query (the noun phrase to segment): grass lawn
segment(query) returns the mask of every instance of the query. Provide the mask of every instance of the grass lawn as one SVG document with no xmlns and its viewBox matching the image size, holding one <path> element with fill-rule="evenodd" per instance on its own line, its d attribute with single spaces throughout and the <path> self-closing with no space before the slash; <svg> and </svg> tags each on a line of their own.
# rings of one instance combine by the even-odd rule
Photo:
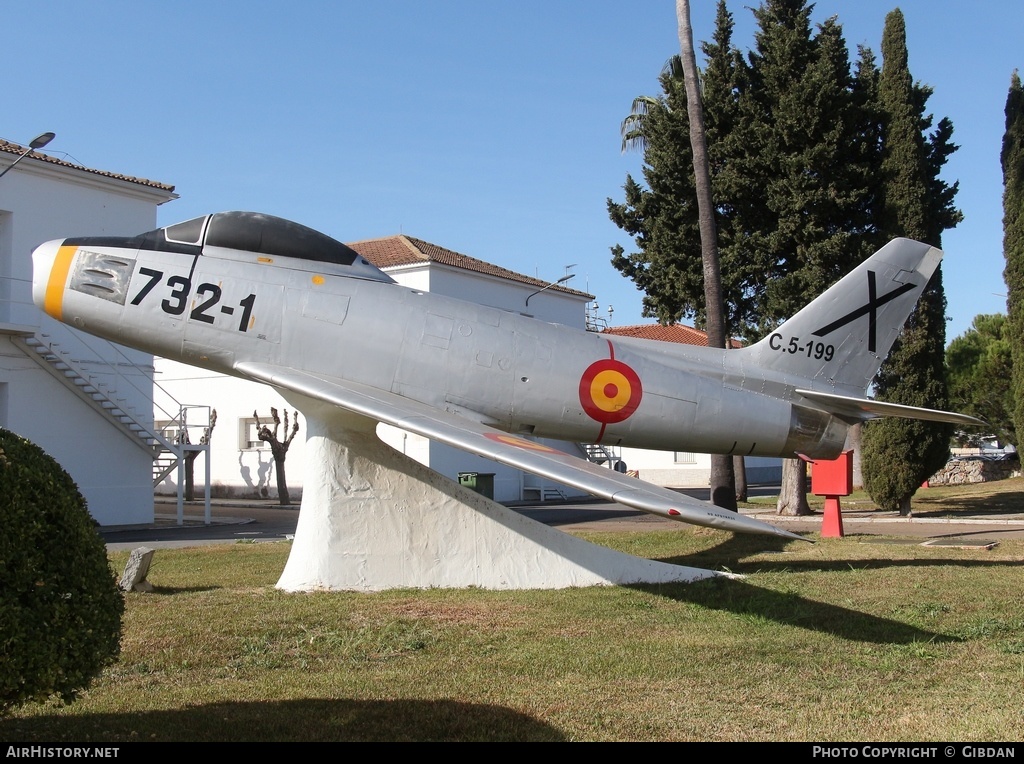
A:
<svg viewBox="0 0 1024 764">
<path fill-rule="evenodd" d="M 1024 541 L 1004 541 L 989 551 L 874 542 L 877 537 L 851 536 L 809 544 L 681 526 L 678 531 L 587 533 L 589 540 L 643 557 L 743 574 L 745 578 L 688 584 L 514 592 L 451 590 L 286 594 L 273 588 L 288 555 L 289 544 L 242 544 L 157 551 L 149 577 L 156 591 L 127 594 L 121 658 L 72 705 L 27 704 L 0 720 L 0 740 L 23 742 L 426 740 L 717 741 L 1014 741 L 1024 739 Z M 991 505 L 1001 512 L 1024 512 L 1024 480 L 919 492 L 917 512 L 955 514 Z M 122 571 L 128 553 L 111 554 L 111 566 Z"/>
</svg>

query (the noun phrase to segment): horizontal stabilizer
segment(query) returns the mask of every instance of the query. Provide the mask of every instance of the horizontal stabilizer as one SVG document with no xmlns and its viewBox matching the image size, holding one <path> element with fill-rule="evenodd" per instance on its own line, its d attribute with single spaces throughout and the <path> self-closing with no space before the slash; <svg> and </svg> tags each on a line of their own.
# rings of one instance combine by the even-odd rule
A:
<svg viewBox="0 0 1024 764">
<path fill-rule="evenodd" d="M 844 419 L 856 421 L 864 421 L 884 417 L 897 417 L 957 424 L 963 426 L 988 427 L 987 422 L 969 415 L 840 395 L 801 389 L 796 389 L 796 393 L 818 404 L 834 414 Z"/>
</svg>

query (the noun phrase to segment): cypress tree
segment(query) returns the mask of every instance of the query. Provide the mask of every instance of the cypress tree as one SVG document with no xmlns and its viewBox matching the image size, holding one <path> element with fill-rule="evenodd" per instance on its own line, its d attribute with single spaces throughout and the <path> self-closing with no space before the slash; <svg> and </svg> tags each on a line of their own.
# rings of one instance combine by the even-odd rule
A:
<svg viewBox="0 0 1024 764">
<path fill-rule="evenodd" d="M 898 9 L 887 14 L 882 43 L 883 65 L 878 85 L 879 107 L 884 122 L 878 207 L 879 232 L 885 239 L 904 235 L 939 247 L 942 231 L 959 223 L 960 213 L 951 205 L 957 185 L 947 186 L 938 174 L 955 147 L 950 141 L 953 126 L 945 119 L 927 140 L 924 133 L 932 123 L 923 113 L 930 90 L 913 84 L 909 70 L 904 17 Z M 911 514 L 911 499 L 918 487 L 947 461 L 952 425 L 901 419 L 884 419 L 868 423 L 863 434 L 863 462 L 866 489 L 881 507 Z M 948 406 L 944 361 L 946 304 L 940 268 L 936 270 L 874 382 L 877 399 L 904 404 L 945 410 Z"/>
<path fill-rule="evenodd" d="M 1014 405 L 1012 416 L 1017 432 L 1024 432 L 1024 95 L 1019 74 L 1016 70 L 1012 75 L 1005 107 L 1005 130 L 1001 153 L 1004 188 L 1003 201 L 1004 255 L 1006 262 L 1004 277 L 1007 287 L 1007 302 L 1008 312 L 1005 336 L 1010 344 L 1012 363 L 1012 394 Z"/>
</svg>

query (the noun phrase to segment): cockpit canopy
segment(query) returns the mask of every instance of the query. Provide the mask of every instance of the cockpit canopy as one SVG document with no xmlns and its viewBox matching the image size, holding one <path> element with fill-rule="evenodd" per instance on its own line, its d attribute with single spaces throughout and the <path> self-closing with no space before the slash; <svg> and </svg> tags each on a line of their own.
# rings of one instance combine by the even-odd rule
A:
<svg viewBox="0 0 1024 764">
<path fill-rule="evenodd" d="M 306 270 L 313 263 L 338 266 L 329 270 L 335 273 L 391 282 L 393 280 L 352 249 L 327 235 L 292 221 L 261 213 L 238 211 L 229 211 L 207 215 L 154 230 L 130 239 L 106 237 L 75 240 L 70 243 L 116 246 L 134 246 L 140 249 L 173 252 L 190 255 L 230 256 L 228 252 L 249 253 L 274 259 L 281 257 L 307 262 Z"/>
<path fill-rule="evenodd" d="M 289 257 L 343 265 L 350 265 L 360 259 L 360 255 L 347 246 L 328 236 L 298 223 L 261 213 L 232 211 L 216 213 L 169 226 L 154 233 L 163 233 L 167 242 L 208 246 L 251 252 L 272 256 Z"/>
</svg>

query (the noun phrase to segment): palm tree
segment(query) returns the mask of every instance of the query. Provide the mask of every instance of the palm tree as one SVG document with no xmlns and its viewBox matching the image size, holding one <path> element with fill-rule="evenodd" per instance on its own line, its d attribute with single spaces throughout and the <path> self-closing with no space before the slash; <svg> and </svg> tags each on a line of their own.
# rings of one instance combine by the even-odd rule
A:
<svg viewBox="0 0 1024 764">
<path fill-rule="evenodd" d="M 681 54 L 679 59 L 685 86 L 696 187 L 703 268 L 708 347 L 726 348 L 725 316 L 711 180 L 701 93 L 692 36 L 689 0 L 676 0 L 676 8 Z M 711 455 L 711 498 L 715 505 L 733 510 L 737 509 L 732 457 L 723 455 Z"/>
<path fill-rule="evenodd" d="M 632 150 L 644 152 L 647 147 L 646 135 L 644 131 L 644 124 L 650 111 L 663 103 L 660 98 L 642 95 L 636 97 L 632 104 L 630 114 L 625 117 L 620 128 L 622 143 L 621 149 L 623 153 Z M 683 80 L 683 73 L 680 56 L 675 54 L 665 64 L 662 70 L 662 76 L 669 76 L 675 79 Z"/>
</svg>

